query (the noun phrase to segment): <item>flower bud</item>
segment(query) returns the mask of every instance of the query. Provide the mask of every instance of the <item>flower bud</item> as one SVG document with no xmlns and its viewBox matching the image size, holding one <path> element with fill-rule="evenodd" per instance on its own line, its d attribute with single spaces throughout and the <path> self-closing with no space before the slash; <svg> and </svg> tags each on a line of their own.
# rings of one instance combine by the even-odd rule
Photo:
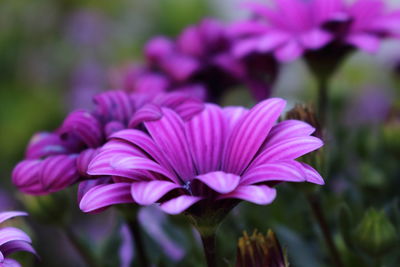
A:
<svg viewBox="0 0 400 267">
<path fill-rule="evenodd" d="M 280 245 L 274 233 L 270 229 L 266 235 L 258 233 L 256 229 L 250 237 L 245 231 L 242 237 L 238 240 L 237 258 L 236 267 L 245 267 L 249 266 L 258 267 L 285 267 L 289 266 L 289 265 Z"/>
<path fill-rule="evenodd" d="M 286 113 L 286 120 L 290 120 L 291 119 L 303 121 L 309 124 L 315 128 L 315 132 L 312 135 L 321 139 L 322 139 L 322 131 L 319 120 L 317 118 L 315 110 L 313 106 L 309 104 L 296 104 L 296 106 Z"/>
<path fill-rule="evenodd" d="M 368 254 L 373 257 L 377 257 L 381 256 L 386 253 L 390 252 L 390 250 L 394 248 L 397 241 L 396 231 L 393 225 L 389 220 L 383 211 L 378 211 L 374 209 L 369 209 L 365 214 L 363 218 L 358 226 L 355 230 L 354 235 L 354 240 L 356 245 L 361 249 Z"/>
</svg>

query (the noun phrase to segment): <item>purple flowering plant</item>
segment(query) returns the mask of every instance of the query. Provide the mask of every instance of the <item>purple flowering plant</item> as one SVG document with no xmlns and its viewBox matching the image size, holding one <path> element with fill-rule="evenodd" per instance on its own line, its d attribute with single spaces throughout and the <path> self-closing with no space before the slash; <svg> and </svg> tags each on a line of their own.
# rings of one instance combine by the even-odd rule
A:
<svg viewBox="0 0 400 267">
<path fill-rule="evenodd" d="M 294 202 L 303 197 L 309 205 L 329 256 L 326 261 L 336 267 L 345 266 L 346 261 L 363 262 L 378 258 L 377 263 L 383 262 L 383 251 L 393 244 L 394 228 L 383 212 L 367 213 L 357 226 L 344 209 L 340 213 L 340 231 L 332 231 L 324 201 L 330 193 L 330 180 L 344 174 L 339 170 L 341 164 L 350 164 L 355 148 L 349 145 L 346 156 L 336 150 L 344 145 L 336 136 L 337 111 L 331 106 L 330 83 L 347 56 L 356 51 L 377 52 L 385 39 L 400 39 L 400 11 L 391 11 L 383 0 L 357 0 L 350 2 L 343 0 L 266 0 L 244 2 L 240 5 L 251 14 L 248 18 L 227 23 L 209 17 L 186 27 L 174 37 L 157 34 L 146 42 L 141 50 L 142 60 L 115 69 L 111 79 L 112 89 L 93 95 L 93 107 L 72 110 L 55 130 L 35 133 L 27 145 L 23 159 L 13 167 L 11 180 L 19 191 L 36 199 L 25 206 L 46 212 L 68 213 L 66 205 L 64 211 L 56 211 L 61 204 L 50 205 L 52 209 L 45 210 L 41 197 L 49 196 L 50 202 L 56 193 L 71 192 L 77 200 L 73 205 L 85 214 L 117 209 L 119 241 L 119 253 L 121 266 L 128 266 L 132 262 L 144 267 L 157 265 L 149 244 L 159 246 L 170 262 L 178 262 L 197 244 L 195 238 L 183 244 L 172 238 L 171 228 L 165 230 L 162 225 L 173 224 L 182 230 L 192 226 L 197 232 L 204 249 L 205 261 L 209 267 L 221 266 L 225 259 L 219 253 L 224 249 L 218 246 L 218 232 L 224 230 L 223 220 L 234 221 L 235 230 L 244 230 L 244 225 L 256 228 L 247 211 L 258 208 L 245 203 L 261 205 L 279 219 L 283 216 L 297 215 Z M 317 82 L 318 91 L 316 99 L 306 99 L 311 105 L 298 105 L 288 112 L 293 102 L 272 96 L 283 65 L 288 64 L 303 58 Z M 291 255 L 291 250 L 282 252 L 276 235 L 269 231 L 268 237 L 253 235 L 252 240 L 257 247 L 257 258 L 253 255 L 247 234 L 238 243 L 239 265 L 251 261 L 254 266 L 263 266 L 256 260 L 272 262 L 278 266 L 288 265 L 286 254 Z M 36 254 L 27 235 L 16 228 L 9 227 L 0 229 L 0 266 L 19 266 L 15 260 L 7 258 L 12 252 L 22 250 Z M 77 237 L 72 218 L 61 218 L 59 225 L 87 266 L 107 266 L 97 252 L 93 252 Z M 88 38 L 86 32 L 96 25 L 96 37 L 103 37 L 101 26 L 89 23 L 84 29 L 74 24 L 70 31 L 78 43 L 83 43 L 86 50 L 104 38 Z M 247 90 L 252 97 L 253 105 L 231 105 L 228 95 Z M 27 215 L 22 212 L 0 212 L 0 223 L 13 217 Z M 380 107 L 389 113 L 391 101 L 387 99 Z M 281 206 L 280 197 L 285 198 L 289 191 L 291 199 Z M 360 250 L 352 240 L 364 240 Z M 289 230 L 278 228 L 278 238 Z M 374 236 L 373 241 L 365 235 L 369 230 Z M 382 220 L 388 226 L 384 228 L 377 226 Z M 264 214 L 252 214 L 258 218 L 265 218 Z M 353 250 L 357 259 L 347 255 Z M 357 120 L 351 119 L 349 124 L 354 126 Z M 372 106 L 367 102 L 364 112 Z M 357 172 L 349 167 L 348 173 Z M 84 84 L 97 84 L 95 80 Z M 341 232 L 337 242 L 336 232 Z"/>
</svg>

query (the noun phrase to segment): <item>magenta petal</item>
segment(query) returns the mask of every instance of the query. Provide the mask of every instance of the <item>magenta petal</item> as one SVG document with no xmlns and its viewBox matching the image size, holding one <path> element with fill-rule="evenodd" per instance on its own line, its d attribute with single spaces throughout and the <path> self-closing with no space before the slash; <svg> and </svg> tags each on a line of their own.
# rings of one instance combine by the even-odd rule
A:
<svg viewBox="0 0 400 267">
<path fill-rule="evenodd" d="M 169 56 L 173 51 L 174 49 L 174 43 L 169 39 L 165 37 L 160 36 L 152 39 L 146 44 L 145 51 L 146 58 L 153 62 L 157 62 L 165 57 Z"/>
<path fill-rule="evenodd" d="M 260 39 L 260 37 L 251 37 L 243 40 L 237 41 L 238 42 L 233 45 L 233 50 L 232 52 L 235 57 L 241 58 L 246 56 L 252 53 L 257 51 L 257 49 Z"/>
<path fill-rule="evenodd" d="M 20 162 L 15 166 L 15 167 L 12 172 L 12 180 L 15 185 L 20 189 L 34 184 L 38 184 L 39 182 L 39 171 L 41 167 L 42 160 L 25 160 Z"/>
<path fill-rule="evenodd" d="M 8 212 L 0 212 L 0 224 L 9 219 L 19 216 L 25 216 L 29 215 L 25 212 L 19 211 L 10 211 Z"/>
<path fill-rule="evenodd" d="M 224 158 L 222 162 L 222 170 L 228 173 L 240 174 L 243 171 L 253 158 L 260 147 L 283 110 L 286 104 L 284 100 L 277 98 L 272 98 L 261 102 L 255 106 L 245 115 L 241 119 L 232 130 L 230 135 L 228 138 Z"/>
<path fill-rule="evenodd" d="M 138 130 L 123 130 L 113 135 L 112 138 L 122 139 L 138 147 L 152 157 L 157 162 L 168 170 L 169 174 L 168 177 L 172 178 L 174 181 L 178 182 L 178 179 L 174 173 L 172 166 L 169 163 L 167 159 L 166 159 L 161 151 L 151 138 L 143 132 Z"/>
<path fill-rule="evenodd" d="M 82 110 L 78 110 L 71 113 L 64 121 L 62 126 L 60 130 L 62 134 L 73 135 L 77 137 L 87 145 L 88 147 L 95 148 L 100 146 L 102 141 L 103 136 L 102 132 L 102 128 L 99 121 L 90 113 L 86 111 Z"/>
<path fill-rule="evenodd" d="M 141 108 L 134 114 L 129 122 L 129 126 L 130 128 L 134 128 L 146 121 L 151 121 L 160 119 L 162 116 L 161 108 L 153 104 L 147 104 Z"/>
<path fill-rule="evenodd" d="M 162 67 L 164 71 L 170 75 L 175 81 L 182 82 L 186 80 L 191 76 L 197 71 L 199 70 L 200 66 L 199 62 L 195 59 L 188 56 L 178 55 L 171 55 L 163 60 L 161 64 Z"/>
<path fill-rule="evenodd" d="M 185 195 L 183 195 L 176 198 L 170 200 L 160 205 L 160 208 L 165 212 L 172 215 L 180 214 L 181 213 L 194 204 L 202 199 L 202 197 L 191 196 Z"/>
<path fill-rule="evenodd" d="M 163 108 L 164 115 L 159 121 L 145 122 L 145 126 L 155 142 L 169 161 L 171 165 L 177 173 L 182 179 L 189 180 L 193 178 L 195 173 L 193 162 L 185 133 L 184 123 L 180 117 L 176 113 L 169 109 Z"/>
<path fill-rule="evenodd" d="M 304 50 L 297 41 L 293 40 L 291 40 L 284 45 L 279 48 L 275 50 L 275 56 L 279 61 L 284 62 L 288 62 L 293 61 L 297 59 L 301 56 L 304 51 Z"/>
<path fill-rule="evenodd" d="M 172 190 L 180 187 L 180 185 L 166 181 L 153 180 L 155 181 L 143 182 L 136 182 L 132 183 L 131 189 L 131 193 L 133 198 L 135 202 L 141 205 L 149 205 L 153 204 L 157 201 L 167 193 Z"/>
<path fill-rule="evenodd" d="M 306 182 L 306 177 L 305 173 L 299 162 L 293 161 L 288 161 L 286 162 L 281 162 L 269 163 L 261 165 L 256 166 L 246 171 L 240 183 L 244 185 L 248 185 L 253 184 L 270 181 L 283 182 Z"/>
<path fill-rule="evenodd" d="M 76 164 L 76 156 L 64 155 L 55 156 L 49 157 L 43 160 L 39 174 L 40 180 L 42 185 L 44 189 L 50 192 L 58 191 L 76 182 L 79 178 L 79 176 Z"/>
<path fill-rule="evenodd" d="M 296 137 L 307 136 L 311 135 L 316 129 L 307 123 L 301 121 L 293 120 L 285 120 L 275 125 L 271 130 L 263 146 L 264 147 L 268 147 L 273 145 L 284 140 Z"/>
<path fill-rule="evenodd" d="M 131 116 L 135 110 L 134 104 L 129 94 L 126 92 L 118 90 L 108 91 L 104 93 L 99 94 L 94 97 L 94 102 L 96 103 L 96 107 L 95 114 L 100 117 L 103 123 L 111 121 L 118 121 L 124 124 L 126 124 Z"/>
<path fill-rule="evenodd" d="M 84 195 L 92 188 L 96 186 L 101 185 L 110 184 L 112 181 L 110 177 L 100 177 L 102 178 L 98 178 L 89 180 L 85 180 L 79 183 L 77 195 L 78 202 L 80 202 Z"/>
<path fill-rule="evenodd" d="M 313 29 L 302 34 L 300 38 L 301 39 L 301 43 L 307 48 L 312 49 L 318 49 L 324 46 L 329 43 L 332 39 L 333 38 L 332 34 L 329 33 L 325 31 L 318 29 Z"/>
<path fill-rule="evenodd" d="M 370 53 L 374 53 L 378 51 L 380 45 L 380 41 L 379 37 L 366 33 L 358 33 L 360 34 L 356 34 L 350 35 L 347 39 L 348 43 L 357 47 L 360 49 Z"/>
<path fill-rule="evenodd" d="M 224 115 L 221 108 L 219 106 L 211 104 L 207 104 L 205 110 L 198 115 L 192 118 L 186 125 L 186 131 L 189 145 L 196 169 L 200 174 L 219 169 L 219 167 L 225 143 L 224 135 L 226 137 L 226 123 Z"/>
<path fill-rule="evenodd" d="M 227 121 L 229 130 L 233 129 L 236 124 L 244 115 L 248 113 L 249 110 L 245 108 L 238 106 L 230 106 L 223 108 L 223 111 Z"/>
<path fill-rule="evenodd" d="M 208 186 L 215 191 L 219 193 L 224 194 L 229 193 L 235 190 L 238 185 L 241 178 L 238 176 L 233 174 L 221 172 L 222 171 L 219 171 L 215 172 L 211 172 L 201 175 L 197 176 L 195 179 L 199 180 Z"/>
<path fill-rule="evenodd" d="M 303 163 L 299 163 L 301 164 L 306 175 L 307 182 L 308 182 L 320 185 L 324 185 L 325 183 L 323 179 L 319 173 L 317 171 L 307 164 Z"/>
<path fill-rule="evenodd" d="M 94 187 L 87 192 L 82 198 L 79 205 L 80 209 L 85 212 L 92 212 L 100 210 L 109 206 L 117 204 L 130 203 L 134 202 L 131 195 L 131 183 L 114 183 L 116 184 L 100 185 Z"/>
<path fill-rule="evenodd" d="M 249 35 L 257 35 L 265 33 L 269 28 L 269 27 L 264 24 L 257 21 L 242 21 L 234 23 L 233 24 L 229 26 L 227 30 L 227 34 L 231 37 L 235 38 L 244 36 Z"/>
<path fill-rule="evenodd" d="M 15 241 L 22 241 L 30 243 L 32 242 L 30 238 L 26 233 L 19 229 L 12 227 L 7 227 L 0 229 L 0 247 L 8 242 Z"/>
<path fill-rule="evenodd" d="M 257 48 L 258 52 L 264 53 L 269 52 L 284 44 L 286 42 L 290 40 L 290 35 L 284 32 L 280 31 L 269 31 L 262 36 L 260 37 L 259 42 Z"/>
<path fill-rule="evenodd" d="M 80 153 L 76 160 L 76 164 L 77 170 L 80 176 L 85 177 L 89 177 L 89 175 L 87 173 L 88 167 L 93 158 L 98 154 L 99 150 L 100 149 L 86 149 Z"/>
<path fill-rule="evenodd" d="M 197 26 L 190 26 L 186 28 L 182 31 L 182 32 L 177 39 L 177 41 L 178 49 L 184 53 L 185 54 L 196 57 L 200 57 L 203 56 L 205 48 L 204 47 L 204 43 L 202 39 L 202 37 Z"/>
<path fill-rule="evenodd" d="M 310 136 L 305 137 L 297 137 L 284 140 L 266 148 L 262 153 L 258 155 L 252 163 L 252 166 L 256 166 L 262 164 L 276 161 L 281 160 L 292 160 L 304 155 L 321 147 L 322 147 L 323 143 L 320 139 Z"/>
<path fill-rule="evenodd" d="M 272 203 L 276 196 L 276 190 L 267 186 L 263 185 L 248 185 L 244 186 L 240 186 L 236 188 L 236 190 L 230 193 L 223 195 L 220 196 L 219 199 L 234 198 L 245 200 L 256 204 L 262 205 L 266 205 Z"/>
<path fill-rule="evenodd" d="M 36 159 L 53 155 L 65 153 L 68 152 L 66 148 L 63 144 L 58 134 L 45 132 L 41 132 L 35 134 L 30 140 L 26 152 L 26 158 L 31 159 Z"/>
</svg>

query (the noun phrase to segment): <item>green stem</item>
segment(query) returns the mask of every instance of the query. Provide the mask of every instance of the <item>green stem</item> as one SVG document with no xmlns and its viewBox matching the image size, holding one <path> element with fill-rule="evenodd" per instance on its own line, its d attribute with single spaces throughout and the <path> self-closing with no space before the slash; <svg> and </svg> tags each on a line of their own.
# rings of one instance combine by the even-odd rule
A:
<svg viewBox="0 0 400 267">
<path fill-rule="evenodd" d="M 329 91 L 328 80 L 326 79 L 321 79 L 319 80 L 318 81 L 318 112 L 319 122 L 322 129 L 326 127 L 328 115 L 329 105 L 329 96 L 328 98 Z"/>
<path fill-rule="evenodd" d="M 149 263 L 145 252 L 145 248 L 143 240 L 142 233 L 140 228 L 140 224 L 137 217 L 137 212 L 134 216 L 130 216 L 127 218 L 127 224 L 130 231 L 133 239 L 137 257 L 138 261 L 138 266 L 144 267 L 148 267 Z"/>
<path fill-rule="evenodd" d="M 333 240 L 330 229 L 325 216 L 322 209 L 319 197 L 317 195 L 310 193 L 312 194 L 307 194 L 307 199 L 311 208 L 313 214 L 319 226 L 324 238 L 324 240 L 331 255 L 332 261 L 336 267 L 342 267 L 344 266 L 340 257 L 340 255 Z"/>
<path fill-rule="evenodd" d="M 65 234 L 69 241 L 76 251 L 81 257 L 84 262 L 85 262 L 86 266 L 93 267 L 97 267 L 101 266 L 97 263 L 95 256 L 93 254 L 77 235 L 75 233 L 70 227 L 66 226 L 63 229 Z"/>
<path fill-rule="evenodd" d="M 200 233 L 203 246 L 207 264 L 208 267 L 215 267 L 217 266 L 216 259 L 216 236 L 215 232 L 207 235 L 203 235 Z"/>
</svg>

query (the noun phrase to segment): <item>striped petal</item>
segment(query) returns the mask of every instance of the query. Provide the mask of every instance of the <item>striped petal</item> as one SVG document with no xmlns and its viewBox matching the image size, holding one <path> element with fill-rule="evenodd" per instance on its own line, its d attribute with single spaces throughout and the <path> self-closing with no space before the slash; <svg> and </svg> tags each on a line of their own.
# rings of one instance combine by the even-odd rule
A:
<svg viewBox="0 0 400 267">
<path fill-rule="evenodd" d="M 299 163 L 301 164 L 306 175 L 307 182 L 308 182 L 320 185 L 324 185 L 325 183 L 323 179 L 319 173 L 314 169 L 312 167 L 305 163 Z"/>
<path fill-rule="evenodd" d="M 59 155 L 46 158 L 42 163 L 39 173 L 40 181 L 44 189 L 49 192 L 55 192 L 60 190 L 76 182 L 79 178 L 79 176 L 76 164 L 76 156 L 63 155 Z"/>
<path fill-rule="evenodd" d="M 96 104 L 95 114 L 99 116 L 103 122 L 116 121 L 122 122 L 122 123 L 126 124 L 135 110 L 135 106 L 128 93 L 122 91 L 116 90 L 114 91 L 110 91 L 96 95 L 94 98 L 94 101 Z"/>
<path fill-rule="evenodd" d="M 19 188 L 25 188 L 35 184 L 39 184 L 39 171 L 41 167 L 42 160 L 26 160 L 19 162 L 15 167 L 12 172 L 12 182 Z"/>
<path fill-rule="evenodd" d="M 167 193 L 174 189 L 179 188 L 180 185 L 166 181 L 162 181 L 154 180 L 156 181 L 142 182 L 136 182 L 132 183 L 131 189 L 131 193 L 134 201 L 141 205 L 150 205 L 156 202 Z"/>
<path fill-rule="evenodd" d="M 206 173 L 219 169 L 225 142 L 224 136 L 226 136 L 226 121 L 223 112 L 219 106 L 211 104 L 207 104 L 205 110 L 198 115 L 192 118 L 186 125 L 186 130 L 188 142 L 192 156 L 196 169 L 199 174 Z"/>
<path fill-rule="evenodd" d="M 81 177 L 90 177 L 87 172 L 89 164 L 99 152 L 99 149 L 86 149 L 80 153 L 76 160 L 77 171 Z"/>
<path fill-rule="evenodd" d="M 246 171 L 241 181 L 241 185 L 247 185 L 259 183 L 272 181 L 277 182 L 306 182 L 306 175 L 302 167 L 299 162 L 293 161 L 286 161 L 284 162 L 279 162 L 269 163 L 257 166 Z"/>
<path fill-rule="evenodd" d="M 239 120 L 246 114 L 247 114 L 249 110 L 245 108 L 238 106 L 229 106 L 224 108 L 223 107 L 223 111 L 227 121 L 228 121 L 228 125 L 229 131 L 234 128 L 234 127 Z"/>
<path fill-rule="evenodd" d="M 1 246 L 0 245 L 0 249 L 4 256 L 7 256 L 15 252 L 20 251 L 24 251 L 29 252 L 36 255 L 36 252 L 30 243 L 24 241 L 16 240 L 15 241 L 11 241 L 6 243 Z"/>
<path fill-rule="evenodd" d="M 132 203 L 134 202 L 131 195 L 131 183 L 114 183 L 116 184 L 100 185 L 94 187 L 87 192 L 82 198 L 79 205 L 81 210 L 85 212 L 94 212 L 102 210 L 107 207 L 115 204 Z"/>
<path fill-rule="evenodd" d="M 25 154 L 27 159 L 36 159 L 45 157 L 58 154 L 62 154 L 67 152 L 67 148 L 63 144 L 63 143 L 58 134 L 45 132 L 39 132 L 34 135 L 30 140 Z"/>
<path fill-rule="evenodd" d="M 160 205 L 160 208 L 165 212 L 172 215 L 180 214 L 194 204 L 201 200 L 203 198 L 194 196 L 183 195 L 176 198 L 170 200 Z"/>
<path fill-rule="evenodd" d="M 251 166 L 255 166 L 271 162 L 282 160 L 292 160 L 318 149 L 318 148 L 322 147 L 323 143 L 320 139 L 312 136 L 305 137 L 297 137 L 284 140 L 264 149 L 264 151 L 258 155 L 252 163 Z"/>
<path fill-rule="evenodd" d="M 162 113 L 160 107 L 156 105 L 152 104 L 147 104 L 141 108 L 134 114 L 129 122 L 129 128 L 134 128 L 138 126 L 142 123 L 146 121 L 152 121 L 160 119 L 162 117 Z"/>
<path fill-rule="evenodd" d="M 295 120 L 285 120 L 275 125 L 271 130 L 263 146 L 264 147 L 268 147 L 280 142 L 284 140 L 296 137 L 307 136 L 311 135 L 316 129 L 307 123 L 301 121 Z"/>
<path fill-rule="evenodd" d="M 159 121 L 145 122 L 145 125 L 148 131 L 157 145 L 164 154 L 165 158 L 167 158 L 174 169 L 181 178 L 185 180 L 190 180 L 195 176 L 195 172 L 187 140 L 185 134 L 185 130 L 183 121 L 176 113 L 169 109 L 163 108 L 163 116 Z"/>
<path fill-rule="evenodd" d="M 30 238 L 26 233 L 19 229 L 12 227 L 6 227 L 1 229 L 0 230 L 0 246 L 12 241 L 22 241 L 30 243 L 32 242 Z"/>
<path fill-rule="evenodd" d="M 228 138 L 227 145 L 225 152 L 225 157 L 222 163 L 222 170 L 228 173 L 241 174 L 242 172 L 254 157 L 281 113 L 286 103 L 284 100 L 276 98 L 272 98 L 261 102 L 254 107 L 245 115 L 241 119 L 236 125 Z"/>
<path fill-rule="evenodd" d="M 218 171 L 216 172 L 212 172 L 202 175 L 197 176 L 195 179 L 199 180 L 208 186 L 215 191 L 219 193 L 224 194 L 229 193 L 235 190 L 239 183 L 241 178 L 238 176 L 233 174 L 221 172 L 222 171 Z"/>
<path fill-rule="evenodd" d="M 88 180 L 85 180 L 79 183 L 77 195 L 78 203 L 82 200 L 83 196 L 92 188 L 99 185 L 111 184 L 112 180 L 110 177 L 102 177 L 100 178 Z"/>
<path fill-rule="evenodd" d="M 9 219 L 20 216 L 25 216 L 29 215 L 25 212 L 19 211 L 11 211 L 7 212 L 1 212 L 0 215 L 0 224 Z"/>
<path fill-rule="evenodd" d="M 276 196 L 276 190 L 267 186 L 263 185 L 257 185 L 259 186 L 251 185 L 246 185 L 244 186 L 240 186 L 234 191 L 230 193 L 223 195 L 222 195 L 218 198 L 221 199 L 233 198 L 245 200 L 256 204 L 262 205 L 266 205 L 272 203 Z"/>
</svg>

